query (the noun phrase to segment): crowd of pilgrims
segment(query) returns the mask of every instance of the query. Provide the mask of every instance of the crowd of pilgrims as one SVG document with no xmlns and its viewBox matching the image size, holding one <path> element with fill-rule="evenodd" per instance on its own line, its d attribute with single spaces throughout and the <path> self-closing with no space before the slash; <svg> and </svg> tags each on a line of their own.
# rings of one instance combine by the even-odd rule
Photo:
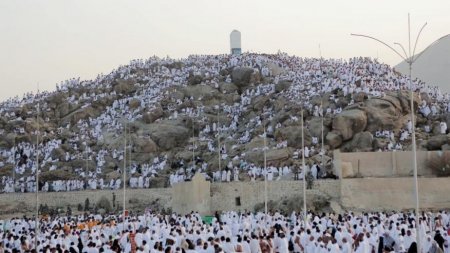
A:
<svg viewBox="0 0 450 253">
<path fill-rule="evenodd" d="M 55 92 L 26 93 L 23 98 L 15 97 L 0 103 L 0 118 L 13 122 L 25 122 L 39 113 L 52 111 L 46 99 L 58 93 L 67 94 L 67 102 L 85 108 L 99 100 L 106 98 L 114 100 L 99 116 L 61 124 L 57 128 L 27 133 L 25 127 L 16 127 L 11 134 L 18 136 L 31 134 L 33 141 L 38 134 L 42 140 L 36 149 L 35 143 L 25 142 L 14 143 L 13 148 L 0 148 L 0 168 L 12 165 L 12 173 L 3 176 L 0 181 L 3 192 L 32 192 L 35 188 L 35 176 L 38 156 L 40 163 L 40 171 L 61 170 L 60 163 L 78 160 L 87 160 L 96 164 L 93 168 L 72 168 L 78 177 L 71 180 L 45 181 L 38 188 L 43 191 L 68 191 L 84 189 L 118 189 L 123 183 L 120 175 L 116 178 L 105 178 L 103 172 L 106 165 L 106 157 L 112 157 L 119 165 L 124 158 L 124 148 L 114 149 L 103 146 L 89 146 L 88 139 L 100 142 L 106 138 L 115 138 L 124 134 L 125 123 L 142 120 L 144 113 L 159 105 L 163 99 L 170 101 L 167 109 L 170 113 L 169 120 L 175 120 L 184 115 L 205 123 L 198 135 L 198 143 L 191 143 L 189 147 L 199 158 L 195 162 L 169 159 L 162 153 L 153 162 L 143 163 L 130 162 L 126 169 L 128 174 L 127 183 L 130 187 L 151 187 L 152 179 L 168 169 L 173 170 L 167 180 L 169 185 L 188 179 L 197 172 L 205 173 L 210 165 L 202 161 L 202 152 L 219 153 L 223 168 L 216 168 L 214 173 L 206 175 L 216 181 L 235 181 L 245 176 L 255 181 L 266 176 L 271 180 L 286 178 L 301 178 L 302 169 L 293 164 L 274 164 L 265 169 L 260 165 L 245 161 L 245 154 L 230 156 L 229 150 L 248 143 L 255 137 L 257 128 L 265 122 L 274 120 L 275 106 L 264 107 L 262 112 L 246 123 L 244 132 L 235 130 L 242 129 L 240 118 L 247 110 L 252 101 L 259 95 L 272 95 L 275 91 L 275 85 L 282 80 L 293 80 L 290 88 L 275 95 L 285 97 L 289 101 L 300 105 L 316 117 L 332 117 L 343 110 L 342 103 L 337 103 L 344 98 L 330 93 L 329 106 L 322 108 L 311 101 L 311 97 L 338 89 L 347 97 L 364 91 L 369 97 L 383 97 L 386 91 L 409 90 L 408 78 L 400 74 L 387 65 L 370 58 L 353 58 L 348 60 L 303 58 L 280 53 L 275 55 L 246 54 L 240 55 L 196 55 L 183 59 L 158 58 L 154 57 L 144 60 L 133 60 L 129 65 L 121 66 L 108 74 L 102 74 L 93 80 L 85 81 L 75 78 L 59 83 Z M 201 75 L 203 79 L 201 84 L 218 89 L 222 70 L 240 66 L 250 67 L 273 82 L 258 85 L 241 93 L 239 102 L 231 105 L 224 103 L 213 108 L 231 123 L 209 121 L 204 115 L 204 106 L 176 108 L 194 97 L 178 99 L 171 95 L 172 88 L 188 85 L 188 77 Z M 412 85 L 415 91 L 426 94 L 431 99 L 422 99 L 418 113 L 431 120 L 437 115 L 450 111 L 449 95 L 443 93 L 436 87 L 429 87 L 419 80 L 413 80 Z M 403 149 L 403 144 L 408 143 L 412 130 L 412 123 L 408 122 L 399 134 L 384 128 L 372 134 L 388 140 L 388 145 L 382 151 Z M 268 125 L 266 136 L 274 142 L 270 148 L 277 149 L 287 147 L 287 140 L 275 140 L 273 136 L 276 129 L 299 119 L 294 114 L 286 122 Z M 322 150 L 320 136 L 313 136 L 311 145 L 294 152 L 298 157 L 303 151 L 307 158 L 319 154 L 326 154 L 328 150 Z M 112 88 L 116 79 L 127 80 L 139 80 L 134 86 L 136 92 L 126 97 Z M 39 109 L 27 111 L 28 116 L 24 118 L 16 116 L 15 109 L 29 104 L 38 105 Z M 323 164 L 307 160 L 316 179 L 324 175 Z M 71 147 L 61 158 L 52 155 L 54 150 L 59 149 L 63 145 Z M 274 74 L 269 66 L 274 66 L 284 70 L 281 74 Z M 440 121 L 440 133 L 447 133 L 447 124 Z M 422 126 L 426 132 L 432 131 L 432 121 Z M 206 143 L 207 150 L 199 151 L 199 142 Z M 224 138 L 224 143 L 218 146 L 217 136 Z M 63 133 L 70 132 L 70 138 L 60 138 Z M 138 106 L 131 108 L 130 101 L 138 101 Z M 231 76 L 227 75 L 224 82 L 231 82 Z M 7 134 L 6 129 L 0 129 L 0 134 Z M 47 117 L 43 117 L 44 123 L 51 120 Z M 132 151 L 134 143 L 127 146 Z M 120 173 L 122 168 L 116 167 L 116 171 Z M 255 151 L 265 149 L 259 146 Z M 79 94 L 73 91 L 82 90 Z M 348 104 L 354 103 L 353 98 Z M 201 97 L 196 102 L 203 101 Z"/>
<path fill-rule="evenodd" d="M 406 212 L 389 212 L 357 213 L 349 212 L 341 214 L 308 212 L 306 216 L 302 213 L 284 214 L 276 210 L 268 213 L 236 212 L 232 211 L 214 214 L 210 221 L 204 220 L 198 213 L 192 212 L 186 215 L 165 214 L 149 211 L 142 214 L 116 215 L 85 214 L 47 217 L 40 219 L 36 233 L 36 219 L 24 217 L 0 221 L 0 252 L 58 252 L 81 253 L 104 252 L 173 253 L 298 253 L 350 253 L 395 252 L 402 253 L 411 252 L 434 253 L 439 252 L 448 253 L 450 241 L 449 214 L 445 211 L 435 212 L 422 212 L 418 218 L 418 225 L 414 213 Z M 420 238 L 420 243 L 417 243 L 416 230 Z"/>
</svg>

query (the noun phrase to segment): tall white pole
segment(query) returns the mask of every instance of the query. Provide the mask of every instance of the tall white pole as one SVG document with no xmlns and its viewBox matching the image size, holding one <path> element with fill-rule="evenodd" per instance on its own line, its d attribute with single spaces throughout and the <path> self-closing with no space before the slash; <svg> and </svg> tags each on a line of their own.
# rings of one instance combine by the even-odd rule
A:
<svg viewBox="0 0 450 253">
<path fill-rule="evenodd" d="M 12 168 L 13 178 L 13 187 L 15 193 L 15 173 L 16 157 L 16 135 L 14 135 L 13 146 L 14 163 L 14 167 Z"/>
<path fill-rule="evenodd" d="M 304 219 L 305 225 L 306 227 L 307 215 L 306 196 L 306 176 L 307 170 L 306 172 L 304 149 L 305 151 L 304 140 L 304 123 L 303 110 L 302 108 L 301 115 L 301 120 L 302 138 L 302 154 L 303 180 L 303 201 Z"/>
<path fill-rule="evenodd" d="M 268 210 L 267 201 L 268 203 L 267 197 L 268 199 L 267 190 L 267 173 L 268 175 L 267 166 L 267 157 L 266 152 L 267 146 L 266 137 L 266 133 L 265 124 L 264 127 L 264 167 L 265 175 L 264 186 L 264 190 L 265 196 L 264 194 L 265 212 L 265 216 L 267 217 Z"/>
<path fill-rule="evenodd" d="M 126 159 L 127 139 L 127 135 L 126 133 L 127 129 L 127 125 L 125 122 L 125 127 L 124 134 L 125 138 L 124 143 L 124 159 L 123 178 L 123 221 L 125 225 L 126 204 Z"/>
<path fill-rule="evenodd" d="M 409 75 L 410 93 L 411 99 L 410 99 L 411 107 L 411 111 L 412 133 L 412 148 L 413 154 L 414 182 L 415 188 L 414 186 L 415 194 L 415 204 L 416 228 L 415 226 L 416 232 L 416 236 L 418 251 L 419 253 L 421 250 L 421 242 L 419 226 L 419 193 L 418 182 L 417 159 L 416 148 L 415 125 L 414 108 L 413 97 L 413 86 L 411 78 L 412 68 L 412 64 L 410 64 L 409 67 Z"/>
<path fill-rule="evenodd" d="M 422 52 L 416 55 L 415 53 L 416 47 L 422 31 L 428 23 L 424 24 L 417 35 L 413 51 L 411 53 L 411 43 L 410 20 L 410 16 L 408 13 L 408 55 L 405 49 L 400 43 L 393 43 L 402 49 L 403 55 L 392 47 L 386 43 L 376 38 L 370 36 L 359 34 L 352 34 L 350 35 L 368 38 L 376 41 L 382 44 L 390 49 L 406 62 L 409 66 L 409 73 L 410 95 L 411 116 L 412 132 L 412 145 L 413 161 L 414 183 L 415 206 L 416 224 L 416 237 L 418 252 L 422 251 L 421 250 L 421 240 L 419 226 L 419 196 L 417 168 L 416 142 L 415 131 L 414 105 L 413 98 L 412 70 L 412 66 L 415 61 L 429 48 L 437 43 L 441 40 L 450 35 L 446 35 L 436 40 L 432 43 L 427 46 Z"/>
<path fill-rule="evenodd" d="M 193 170 L 195 170 L 195 143 L 194 139 L 195 137 L 195 133 L 194 120 L 192 120 L 192 129 L 193 133 L 192 137 L 193 135 L 192 144 L 192 160 L 193 158 L 192 162 Z"/>
<path fill-rule="evenodd" d="M 217 120 L 218 124 L 217 122 L 218 140 L 218 155 L 219 161 L 218 159 L 219 169 L 220 173 L 222 174 L 221 161 L 221 151 L 220 134 L 221 134 L 220 129 L 220 106 L 217 114 Z"/>
<path fill-rule="evenodd" d="M 322 98 L 321 99 L 321 114 L 322 112 L 321 123 L 322 127 L 321 128 L 321 169 L 324 170 L 325 170 L 324 161 L 324 151 L 325 153 L 324 146 L 324 116 Z"/>
<path fill-rule="evenodd" d="M 85 145 L 86 161 L 85 175 L 85 179 L 86 189 L 88 189 L 88 184 L 87 186 L 88 181 L 88 177 L 89 179 L 88 174 L 88 150 L 87 139 L 88 139 L 86 136 Z"/>
<path fill-rule="evenodd" d="M 37 245 L 39 233 L 39 174 L 39 138 L 40 132 L 39 121 L 40 105 L 38 101 L 37 110 L 37 117 L 36 115 L 37 123 L 37 127 L 36 148 L 36 169 L 35 174 L 36 190 L 36 207 L 35 226 L 35 248 L 37 251 Z"/>
<path fill-rule="evenodd" d="M 321 122 L 321 169 L 323 170 L 325 169 L 324 164 L 324 116 L 323 103 L 323 99 L 321 95 L 320 100 L 320 104 Z M 322 57 L 320 45 L 319 43 L 319 52 L 320 56 L 319 63 L 319 67 L 321 76 L 323 75 L 321 65 L 322 61 Z M 321 78 L 321 83 L 320 85 L 323 92 L 323 82 L 322 84 L 323 78 Z"/>
<path fill-rule="evenodd" d="M 415 195 L 415 200 L 416 204 L 415 208 L 416 222 L 416 236 L 418 251 L 419 253 L 421 250 L 421 242 L 419 224 L 419 202 L 418 179 L 417 163 L 416 144 L 415 127 L 414 106 L 413 95 L 412 72 L 413 56 L 411 53 L 411 43 L 410 20 L 410 15 L 408 12 L 408 22 L 409 52 L 410 59 L 409 64 L 409 76 L 410 94 L 411 112 L 412 134 L 412 140 L 413 162 L 414 173 Z"/>
</svg>

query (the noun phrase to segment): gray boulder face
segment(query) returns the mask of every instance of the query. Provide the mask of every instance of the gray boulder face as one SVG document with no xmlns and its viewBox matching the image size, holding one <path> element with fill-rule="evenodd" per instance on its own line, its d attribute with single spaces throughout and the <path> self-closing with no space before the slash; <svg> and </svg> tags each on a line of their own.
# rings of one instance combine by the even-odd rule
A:
<svg viewBox="0 0 450 253">
<path fill-rule="evenodd" d="M 259 72 L 256 72 L 253 68 L 243 67 L 236 67 L 238 68 L 234 68 L 231 75 L 232 81 L 239 89 L 240 93 L 241 92 L 245 89 L 244 88 L 253 83 L 255 83 L 259 82 L 261 78 Z"/>
<path fill-rule="evenodd" d="M 154 122 L 158 119 L 164 116 L 164 112 L 162 108 L 160 106 L 156 106 L 152 111 L 148 112 L 143 115 L 143 121 L 148 124 L 150 124 Z"/>
<path fill-rule="evenodd" d="M 140 100 L 136 98 L 134 98 L 130 100 L 129 103 L 129 107 L 130 109 L 134 109 L 138 108 L 141 104 Z"/>
<path fill-rule="evenodd" d="M 397 124 L 398 119 L 402 114 L 401 108 L 394 105 L 391 100 L 374 98 L 366 101 L 364 105 L 363 109 L 366 113 L 367 117 L 367 131 L 374 132 L 380 130 L 390 130 L 399 129 L 403 127 Z"/>
<path fill-rule="evenodd" d="M 289 151 L 289 149 L 271 149 L 266 152 L 266 157 L 267 163 L 278 165 L 282 162 L 288 160 L 291 155 Z M 264 152 L 263 150 L 259 150 L 257 151 L 251 151 L 247 153 L 246 154 L 246 158 L 249 162 L 261 165 L 265 164 L 264 163 Z"/>
<path fill-rule="evenodd" d="M 302 148 L 302 128 L 297 126 L 288 126 L 288 127 L 277 129 L 275 132 L 275 138 L 279 140 L 287 140 L 287 143 L 288 147 L 298 148 Z M 306 128 L 306 126 L 304 130 L 305 145 L 307 146 L 311 145 L 311 138 L 310 134 Z"/>
<path fill-rule="evenodd" d="M 269 104 L 270 100 L 271 99 L 267 96 L 261 95 L 253 99 L 252 104 L 253 110 L 258 112 L 262 110 L 264 106 Z"/>
<path fill-rule="evenodd" d="M 401 107 L 402 113 L 407 114 L 411 112 L 411 104 L 410 100 L 411 96 L 410 92 L 405 90 L 401 90 L 403 91 L 391 92 L 387 92 L 386 95 L 391 96 L 397 99 Z M 413 94 L 413 103 L 414 109 L 416 112 L 419 104 L 420 104 L 421 100 L 418 93 L 416 92 L 414 93 Z"/>
<path fill-rule="evenodd" d="M 219 88 L 220 92 L 228 94 L 231 94 L 237 92 L 238 88 L 235 84 L 231 83 L 226 83 L 224 82 L 219 84 Z"/>
<path fill-rule="evenodd" d="M 338 133 L 332 132 L 328 132 L 328 133 L 325 138 L 326 139 L 326 143 L 333 149 L 337 148 L 338 147 L 342 144 L 342 138 Z"/>
<path fill-rule="evenodd" d="M 357 103 L 362 102 L 368 98 L 367 94 L 364 92 L 360 92 L 355 94 L 354 94 L 353 98 L 355 103 Z"/>
<path fill-rule="evenodd" d="M 449 126 L 450 128 L 450 113 L 447 113 L 443 115 L 441 120 L 444 122 L 446 122 L 447 126 Z"/>
<path fill-rule="evenodd" d="M 282 80 L 278 82 L 275 86 L 275 91 L 276 93 L 280 93 L 281 92 L 289 89 L 292 83 L 292 81 L 286 80 Z"/>
<path fill-rule="evenodd" d="M 373 140 L 372 147 L 373 145 L 373 150 L 376 151 L 381 149 L 381 150 L 385 149 L 388 145 L 389 144 L 389 140 L 384 138 L 374 138 Z"/>
<path fill-rule="evenodd" d="M 430 137 L 427 142 L 427 149 L 430 150 L 440 150 L 445 144 L 449 144 L 449 139 L 448 135 L 440 134 L 442 135 L 438 135 Z"/>
<path fill-rule="evenodd" d="M 195 99 L 193 100 L 197 100 L 206 96 L 210 96 L 213 93 L 217 93 L 217 89 L 212 88 L 211 86 L 205 85 L 193 85 L 191 86 L 187 86 L 181 89 L 184 95 L 184 97 L 193 98 Z"/>
<path fill-rule="evenodd" d="M 113 88 L 114 86 L 114 91 L 118 94 L 129 94 L 135 91 L 136 89 L 133 84 L 137 82 L 136 81 L 132 79 L 125 80 L 123 79 L 116 79 L 112 84 Z"/>
<path fill-rule="evenodd" d="M 373 136 L 370 132 L 364 131 L 366 132 L 362 132 L 355 134 L 351 141 L 350 141 L 343 145 L 342 150 L 348 152 L 365 152 L 372 151 L 373 145 Z"/>
<path fill-rule="evenodd" d="M 136 152 L 141 153 L 153 153 L 158 151 L 158 147 L 157 145 L 152 139 L 148 138 L 139 138 L 135 137 L 137 138 L 133 138 L 133 142 L 136 148 Z"/>
<path fill-rule="evenodd" d="M 309 131 L 311 135 L 311 136 L 318 137 L 319 140 L 321 140 L 322 132 L 322 118 L 320 117 L 313 117 L 309 122 Z M 330 120 L 326 118 L 324 118 L 323 124 L 324 126 L 323 127 L 324 137 L 326 137 L 329 131 L 329 127 L 327 126 L 330 124 Z"/>
<path fill-rule="evenodd" d="M 342 112 L 334 118 L 332 125 L 333 131 L 341 135 L 342 139 L 345 141 L 349 140 L 357 133 L 364 131 L 367 125 L 367 116 L 365 112 L 361 110 L 355 109 L 347 110 Z"/>
<path fill-rule="evenodd" d="M 440 123 L 441 122 L 436 121 L 432 123 L 431 126 L 432 134 L 435 135 L 439 135 L 441 134 Z"/>
<path fill-rule="evenodd" d="M 166 151 L 172 149 L 176 147 L 181 147 L 186 145 L 190 135 L 190 131 L 186 127 L 178 125 L 167 123 L 169 122 L 161 122 L 152 124 L 147 128 L 152 140 L 157 144 L 159 148 Z"/>
<path fill-rule="evenodd" d="M 196 85 L 202 83 L 203 79 L 204 78 L 200 75 L 194 75 L 193 73 L 189 73 L 188 81 L 188 85 Z"/>
<path fill-rule="evenodd" d="M 63 149 L 59 148 L 54 149 L 51 153 L 51 158 L 54 159 L 58 159 L 60 161 L 64 161 L 65 157 L 65 153 Z"/>
</svg>

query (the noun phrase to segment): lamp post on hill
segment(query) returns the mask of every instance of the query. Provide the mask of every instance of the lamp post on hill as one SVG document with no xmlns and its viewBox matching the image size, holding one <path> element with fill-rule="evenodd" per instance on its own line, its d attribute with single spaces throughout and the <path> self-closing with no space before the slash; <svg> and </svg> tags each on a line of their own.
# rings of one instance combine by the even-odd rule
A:
<svg viewBox="0 0 450 253">
<path fill-rule="evenodd" d="M 391 50 L 407 63 L 409 67 L 409 75 L 410 97 L 411 114 L 412 130 L 412 143 L 414 182 L 415 188 L 415 201 L 416 231 L 416 236 L 418 252 L 420 252 L 421 246 L 421 240 L 419 232 L 419 205 L 418 186 L 417 163 L 416 145 L 415 128 L 415 124 L 413 96 L 412 70 L 412 66 L 417 60 L 426 50 L 446 36 L 440 38 L 435 41 L 428 46 L 419 54 L 415 55 L 416 47 L 421 34 L 427 23 L 422 26 L 416 38 L 412 52 L 411 51 L 411 39 L 410 20 L 410 16 L 408 13 L 408 54 L 403 45 L 395 42 L 394 45 L 397 45 L 403 51 L 399 52 L 391 46 L 384 42 L 378 39 L 371 36 L 359 34 L 350 34 L 353 36 L 357 36 L 366 38 L 374 40 L 382 44 L 387 47 Z"/>
</svg>

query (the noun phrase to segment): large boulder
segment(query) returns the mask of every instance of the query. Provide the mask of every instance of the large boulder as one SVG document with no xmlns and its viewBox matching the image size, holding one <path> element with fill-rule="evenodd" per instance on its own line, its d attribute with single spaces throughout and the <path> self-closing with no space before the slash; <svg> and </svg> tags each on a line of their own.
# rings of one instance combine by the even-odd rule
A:
<svg viewBox="0 0 450 253">
<path fill-rule="evenodd" d="M 230 94 L 234 93 L 238 91 L 238 88 L 235 84 L 231 83 L 227 83 L 223 82 L 219 84 L 219 90 L 223 93 Z"/>
<path fill-rule="evenodd" d="M 53 149 L 53 151 L 51 153 L 51 158 L 54 159 L 58 159 L 60 161 L 65 161 L 65 154 L 64 150 L 60 148 L 55 148 L 57 149 Z"/>
<path fill-rule="evenodd" d="M 114 87 L 114 91 L 118 94 L 128 94 L 134 91 L 135 89 L 134 85 L 135 81 L 136 80 L 128 79 L 127 80 L 121 79 L 115 79 L 117 80 L 113 81 L 112 86 Z"/>
<path fill-rule="evenodd" d="M 137 108 L 141 105 L 141 101 L 139 99 L 135 98 L 134 98 L 130 100 L 129 103 L 129 108 L 134 110 L 135 109 Z"/>
<path fill-rule="evenodd" d="M 356 134 L 355 134 L 351 141 L 346 143 L 347 144 L 343 146 L 344 151 L 355 152 L 367 152 L 372 150 L 373 144 L 372 146 L 373 139 L 373 135 L 369 132 L 361 132 Z"/>
<path fill-rule="evenodd" d="M 275 86 L 275 92 L 277 93 L 281 93 L 279 92 L 285 91 L 289 89 L 292 83 L 292 81 L 286 80 L 282 80 L 278 82 Z"/>
<path fill-rule="evenodd" d="M 267 163 L 269 163 L 273 165 L 278 165 L 282 162 L 288 160 L 290 156 L 290 153 L 288 149 L 268 149 L 266 153 L 266 159 Z M 264 152 L 262 149 L 258 149 L 260 150 L 247 152 L 246 155 L 246 160 L 252 163 L 263 165 L 264 161 Z"/>
<path fill-rule="evenodd" d="M 359 92 L 353 95 L 353 99 L 355 103 L 362 102 L 368 98 L 367 94 L 364 92 Z"/>
<path fill-rule="evenodd" d="M 155 107 L 152 111 L 148 112 L 143 115 L 143 121 L 148 124 L 150 124 L 154 122 L 158 119 L 162 117 L 164 114 L 164 112 L 162 108 L 158 106 L 159 107 Z"/>
<path fill-rule="evenodd" d="M 169 150 L 176 147 L 181 147 L 185 146 L 190 135 L 190 131 L 186 127 L 179 125 L 172 124 L 165 122 L 159 122 L 157 123 L 153 123 L 148 126 L 147 130 L 150 135 L 152 140 L 163 150 Z"/>
<path fill-rule="evenodd" d="M 135 148 L 135 152 L 140 153 L 147 153 L 147 154 L 156 152 L 158 151 L 158 147 L 157 145 L 152 139 L 148 138 L 142 138 L 134 137 L 133 139 L 133 143 Z"/>
<path fill-rule="evenodd" d="M 280 128 L 275 131 L 275 135 L 276 139 L 282 141 L 287 140 L 287 144 L 289 147 L 298 148 L 302 148 L 302 129 L 301 127 L 293 126 L 287 126 L 289 127 Z M 311 137 L 307 129 L 305 127 L 304 135 L 305 141 L 304 141 L 306 146 L 312 145 L 311 144 Z"/>
<path fill-rule="evenodd" d="M 262 111 L 263 107 L 269 103 L 270 99 L 269 97 L 264 95 L 259 95 L 261 96 L 258 96 L 252 100 L 252 104 L 253 110 L 258 111 Z"/>
<path fill-rule="evenodd" d="M 333 149 L 334 149 L 338 147 L 342 144 L 342 137 L 338 134 L 334 132 L 328 132 L 325 139 L 326 139 L 326 143 Z"/>
<path fill-rule="evenodd" d="M 443 145 L 448 144 L 449 144 L 449 137 L 446 135 L 442 135 L 444 134 L 440 135 L 433 136 L 427 140 L 427 149 L 430 150 L 440 150 Z"/>
<path fill-rule="evenodd" d="M 323 121 L 323 125 L 322 123 L 322 118 L 320 117 L 313 117 L 309 122 L 309 129 L 311 136 L 318 137 L 319 140 L 321 140 L 322 132 L 322 126 L 323 126 L 323 131 L 324 137 L 326 137 L 329 131 L 329 129 L 327 126 L 327 121 L 329 121 L 328 119 L 324 118 Z"/>
<path fill-rule="evenodd" d="M 407 114 L 411 112 L 411 100 L 410 91 L 404 90 L 400 90 L 402 91 L 394 91 L 388 92 L 386 93 L 387 97 L 391 96 L 396 98 L 397 99 L 403 113 Z M 419 94 L 415 91 L 413 94 L 413 101 L 414 111 L 417 111 L 418 106 L 421 101 L 420 98 Z"/>
<path fill-rule="evenodd" d="M 271 149 L 266 152 L 266 159 L 267 161 L 272 163 L 274 162 L 278 162 L 289 159 L 290 153 L 288 149 Z"/>
<path fill-rule="evenodd" d="M 235 68 L 234 68 L 231 75 L 232 81 L 239 89 L 240 92 L 242 92 L 246 86 L 259 82 L 261 77 L 260 76 L 259 72 L 255 71 L 253 68 L 245 67 L 237 67 Z"/>
<path fill-rule="evenodd" d="M 60 118 L 62 118 L 66 116 L 69 112 L 69 107 L 68 103 L 63 103 L 59 104 L 56 108 L 56 116 Z"/>
<path fill-rule="evenodd" d="M 399 129 L 403 126 L 401 124 L 397 124 L 399 118 L 402 114 L 401 109 L 396 106 L 391 100 L 385 99 L 374 98 L 365 101 L 365 105 L 362 109 L 366 112 L 367 118 L 367 131 L 374 132 L 380 130 L 390 130 Z"/>
<path fill-rule="evenodd" d="M 192 72 L 190 73 L 189 74 L 188 81 L 188 85 L 196 85 L 202 83 L 203 79 L 203 76 L 199 75 L 194 75 L 194 73 Z"/>
<path fill-rule="evenodd" d="M 336 116 L 333 121 L 332 125 L 333 131 L 337 133 L 341 136 L 344 141 L 349 140 L 353 137 L 356 133 L 364 131 L 367 125 L 367 116 L 365 112 L 361 110 L 355 109 L 350 110 L 345 110 Z"/>
<path fill-rule="evenodd" d="M 183 92 L 184 96 L 184 97 L 193 98 L 196 100 L 211 96 L 211 94 L 217 93 L 217 89 L 215 89 L 208 85 L 191 85 L 193 86 L 188 86 L 184 87 L 181 91 Z"/>
</svg>

